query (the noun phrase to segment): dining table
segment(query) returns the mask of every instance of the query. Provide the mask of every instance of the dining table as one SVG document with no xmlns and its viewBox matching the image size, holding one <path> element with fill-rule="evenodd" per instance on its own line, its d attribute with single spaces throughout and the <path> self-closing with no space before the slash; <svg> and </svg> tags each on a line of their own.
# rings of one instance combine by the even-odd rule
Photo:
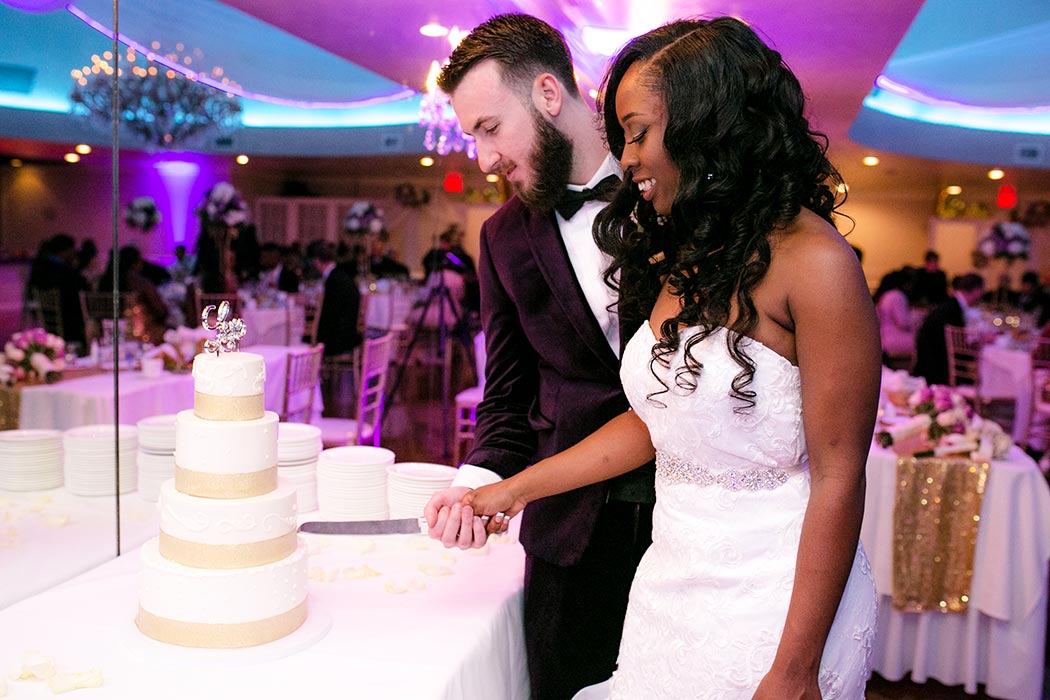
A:
<svg viewBox="0 0 1050 700">
<path fill-rule="evenodd" d="M 1005 458 L 991 461 L 980 509 L 968 606 L 960 613 L 929 610 L 914 612 L 894 608 L 894 514 L 898 475 L 898 455 L 873 444 L 866 464 L 867 486 L 861 537 L 872 567 L 878 594 L 878 631 L 873 656 L 874 670 L 892 682 L 909 675 L 918 684 L 932 678 L 946 685 L 962 685 L 968 694 L 977 694 L 980 685 L 989 696 L 1011 700 L 1041 700 L 1044 673 L 1050 543 L 1050 491 L 1046 478 L 1031 458 L 1015 444 Z"/>
<path fill-rule="evenodd" d="M 110 700 L 220 699 L 248 697 L 258 700 L 341 697 L 380 700 L 473 700 L 480 698 L 526 700 L 529 696 L 522 627 L 523 552 L 514 532 L 492 538 L 483 550 L 450 550 L 425 535 L 332 535 L 300 534 L 300 545 L 309 549 L 308 617 L 303 626 L 284 639 L 248 649 L 192 649 L 166 644 L 144 637 L 135 626 L 140 558 L 138 549 L 129 551 L 59 585 L 0 610 L 0 630 L 18 632 L 0 634 L 0 666 L 17 669 L 28 651 L 52 659 L 59 672 L 99 672 L 102 687 L 78 691 L 80 697 L 104 697 Z M 39 680 L 8 680 L 8 697 L 38 697 L 47 690 Z"/>
<path fill-rule="evenodd" d="M 116 385 L 112 372 L 97 373 L 48 384 L 27 386 L 21 389 L 19 425 L 22 429 L 65 429 L 92 424 L 112 424 L 117 418 L 118 408 L 120 423 L 133 425 L 143 418 L 174 413 L 193 406 L 193 379 L 190 371 L 172 372 L 166 371 L 153 378 L 135 370 L 119 371 Z M 275 344 L 245 346 L 241 350 L 258 354 L 264 358 L 266 373 L 264 404 L 266 410 L 281 412 L 284 395 L 288 354 L 308 346 Z M 315 391 L 314 410 L 319 416 L 323 405 L 320 391 Z M 119 394 L 119 405 L 113 398 Z"/>
</svg>

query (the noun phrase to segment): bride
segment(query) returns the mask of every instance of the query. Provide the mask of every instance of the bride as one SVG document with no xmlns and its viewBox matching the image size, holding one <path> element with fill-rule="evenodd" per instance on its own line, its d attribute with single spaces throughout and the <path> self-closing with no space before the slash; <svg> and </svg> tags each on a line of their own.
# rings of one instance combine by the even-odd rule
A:
<svg viewBox="0 0 1050 700">
<path fill-rule="evenodd" d="M 657 497 L 652 545 L 641 562 L 632 588 L 616 672 L 608 685 L 612 698 L 698 698 L 726 700 L 862 700 L 869 671 L 876 603 L 872 574 L 859 540 L 864 498 L 864 467 L 875 419 L 880 371 L 879 326 L 856 254 L 832 225 L 839 175 L 825 157 L 826 139 L 808 128 L 800 84 L 779 57 L 739 20 L 726 18 L 672 22 L 630 42 L 610 67 L 602 107 L 609 146 L 622 163 L 628 184 L 595 223 L 596 239 L 614 259 L 606 278 L 618 281 L 624 311 L 652 310 L 623 353 L 621 376 L 632 408 L 577 445 L 504 481 L 469 493 L 463 499 L 498 533 L 529 501 L 607 479 L 656 457 Z M 598 697 L 606 688 L 585 688 L 577 697 Z"/>
</svg>

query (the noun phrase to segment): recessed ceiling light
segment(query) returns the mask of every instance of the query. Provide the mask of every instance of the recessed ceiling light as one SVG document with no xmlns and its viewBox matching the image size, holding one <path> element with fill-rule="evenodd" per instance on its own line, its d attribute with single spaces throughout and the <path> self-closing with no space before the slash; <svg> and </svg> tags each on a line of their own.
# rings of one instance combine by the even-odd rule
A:
<svg viewBox="0 0 1050 700">
<path fill-rule="evenodd" d="M 250 159 L 247 155 L 241 154 L 236 157 L 236 162 L 240 165 L 244 165 L 248 163 Z"/>
<path fill-rule="evenodd" d="M 490 173 L 485 176 L 485 180 L 490 183 L 495 183 L 499 181 L 499 175 L 494 173 Z"/>
<path fill-rule="evenodd" d="M 80 155 L 73 152 L 64 154 L 64 161 L 71 163 L 76 163 L 80 161 Z"/>
<path fill-rule="evenodd" d="M 592 88 L 589 92 L 589 96 L 593 99 L 597 99 L 598 95 L 599 94 L 597 89 Z"/>
<path fill-rule="evenodd" d="M 992 180 L 999 180 L 1005 178 L 1005 172 L 1000 169 L 993 169 L 987 172 L 987 177 Z"/>
<path fill-rule="evenodd" d="M 957 185 L 951 185 L 945 188 L 945 193 L 952 196 L 956 196 L 962 193 L 962 187 Z"/>
<path fill-rule="evenodd" d="M 420 165 L 424 167 L 429 167 L 433 166 L 435 161 L 431 156 L 425 156 L 420 159 Z"/>
<path fill-rule="evenodd" d="M 864 165 L 869 166 L 874 166 L 878 165 L 880 161 L 878 157 L 874 156 L 865 156 L 862 161 Z"/>
<path fill-rule="evenodd" d="M 22 159 L 14 158 L 9 161 L 11 162 L 10 163 L 11 167 L 18 168 L 22 167 L 23 163 Z"/>
<path fill-rule="evenodd" d="M 849 186 L 845 183 L 841 183 L 837 185 L 837 190 L 840 194 L 844 194 L 849 191 Z"/>
<path fill-rule="evenodd" d="M 92 148 L 86 144 L 77 144 L 74 149 L 78 154 L 85 155 L 92 153 Z"/>
<path fill-rule="evenodd" d="M 421 35 L 429 37 L 443 37 L 447 35 L 449 31 L 447 27 L 436 23 L 429 23 L 420 27 L 419 31 Z"/>
</svg>

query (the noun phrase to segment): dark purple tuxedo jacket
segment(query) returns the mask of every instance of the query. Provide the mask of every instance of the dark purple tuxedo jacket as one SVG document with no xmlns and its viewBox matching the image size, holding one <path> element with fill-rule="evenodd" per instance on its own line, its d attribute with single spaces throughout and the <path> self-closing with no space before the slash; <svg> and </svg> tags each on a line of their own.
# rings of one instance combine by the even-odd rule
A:
<svg viewBox="0 0 1050 700">
<path fill-rule="evenodd" d="M 514 196 L 482 226 L 478 272 L 481 291 L 481 317 L 487 349 L 485 396 L 478 409 L 475 443 L 465 462 L 489 469 L 506 478 L 539 460 L 570 447 L 628 408 L 619 377 L 619 362 L 594 317 L 576 279 L 552 213 L 536 214 Z M 530 503 L 523 514 L 521 541 L 528 554 L 565 567 L 579 560 L 590 539 L 599 510 L 607 499 L 608 483 L 601 483 Z M 621 318 L 621 343 L 626 343 L 632 331 Z"/>
</svg>

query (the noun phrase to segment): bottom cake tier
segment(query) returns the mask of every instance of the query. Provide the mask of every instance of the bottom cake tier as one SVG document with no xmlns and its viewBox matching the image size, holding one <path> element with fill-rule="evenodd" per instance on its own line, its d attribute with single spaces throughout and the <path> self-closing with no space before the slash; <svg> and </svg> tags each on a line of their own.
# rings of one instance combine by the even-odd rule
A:
<svg viewBox="0 0 1050 700">
<path fill-rule="evenodd" d="M 143 545 L 141 552 L 142 567 L 139 608 L 135 623 L 144 634 L 160 641 L 186 647 L 211 648 L 235 648 L 255 646 L 276 640 L 293 632 L 305 621 L 307 613 L 307 551 L 301 544 L 291 555 L 273 563 L 241 569 L 203 569 L 186 566 L 165 559 L 159 552 L 158 539 L 154 538 Z"/>
</svg>

